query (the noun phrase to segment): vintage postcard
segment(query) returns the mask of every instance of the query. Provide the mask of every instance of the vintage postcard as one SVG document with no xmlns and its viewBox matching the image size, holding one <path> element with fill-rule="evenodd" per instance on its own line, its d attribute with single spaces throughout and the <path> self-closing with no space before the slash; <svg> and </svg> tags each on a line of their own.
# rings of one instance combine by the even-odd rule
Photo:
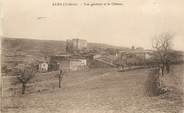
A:
<svg viewBox="0 0 184 113">
<path fill-rule="evenodd" d="M 184 0 L 0 0 L 0 23 L 1 49 L 1 80 L 1 112 L 4 113 L 184 113 L 184 22 Z"/>
</svg>

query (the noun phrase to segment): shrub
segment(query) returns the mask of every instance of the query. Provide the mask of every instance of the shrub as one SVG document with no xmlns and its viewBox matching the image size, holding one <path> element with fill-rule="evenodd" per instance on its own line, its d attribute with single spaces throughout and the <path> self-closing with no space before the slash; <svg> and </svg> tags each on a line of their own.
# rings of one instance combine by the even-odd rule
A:
<svg viewBox="0 0 184 113">
<path fill-rule="evenodd" d="M 150 70 L 147 80 L 145 85 L 146 87 L 146 93 L 150 96 L 157 96 L 166 92 L 165 88 L 162 81 L 161 81 L 160 77 L 159 68 L 154 69 Z"/>
</svg>

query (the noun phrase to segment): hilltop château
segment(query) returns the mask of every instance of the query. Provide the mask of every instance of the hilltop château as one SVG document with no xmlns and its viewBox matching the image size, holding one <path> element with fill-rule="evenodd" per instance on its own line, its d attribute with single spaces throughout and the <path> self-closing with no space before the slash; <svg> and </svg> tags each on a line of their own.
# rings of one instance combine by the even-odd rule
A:
<svg viewBox="0 0 184 113">
<path fill-rule="evenodd" d="M 73 39 L 71 40 L 67 40 L 66 43 L 66 51 L 71 52 L 77 50 L 83 50 L 88 48 L 88 42 L 86 40 L 78 39 Z"/>
</svg>

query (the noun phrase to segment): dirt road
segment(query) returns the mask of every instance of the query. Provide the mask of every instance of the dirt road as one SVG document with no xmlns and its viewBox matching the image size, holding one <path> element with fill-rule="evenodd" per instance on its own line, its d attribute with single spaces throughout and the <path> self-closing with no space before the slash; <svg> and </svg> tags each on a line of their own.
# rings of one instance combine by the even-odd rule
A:
<svg viewBox="0 0 184 113">
<path fill-rule="evenodd" d="M 159 97 L 150 97 L 146 95 L 145 86 L 145 82 L 147 78 L 148 74 L 147 70 L 141 69 L 143 70 L 138 70 L 127 72 L 121 72 L 113 71 L 100 74 L 96 75 L 84 75 L 82 74 L 74 77 L 74 75 L 69 76 L 69 75 L 65 77 L 61 89 L 57 88 L 47 92 L 43 92 L 25 95 L 25 96 L 4 98 L 4 107 L 3 112 L 14 113 L 177 113 L 181 112 L 182 106 L 181 102 L 163 99 Z"/>
</svg>

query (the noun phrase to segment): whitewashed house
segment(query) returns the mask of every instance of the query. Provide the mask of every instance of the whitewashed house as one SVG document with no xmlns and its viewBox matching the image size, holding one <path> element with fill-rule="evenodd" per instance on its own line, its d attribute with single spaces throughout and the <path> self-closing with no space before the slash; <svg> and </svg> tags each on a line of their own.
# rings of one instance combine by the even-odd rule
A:
<svg viewBox="0 0 184 113">
<path fill-rule="evenodd" d="M 40 63 L 39 66 L 39 71 L 42 72 L 47 72 L 48 70 L 48 63 L 44 62 L 42 63 Z"/>
</svg>

